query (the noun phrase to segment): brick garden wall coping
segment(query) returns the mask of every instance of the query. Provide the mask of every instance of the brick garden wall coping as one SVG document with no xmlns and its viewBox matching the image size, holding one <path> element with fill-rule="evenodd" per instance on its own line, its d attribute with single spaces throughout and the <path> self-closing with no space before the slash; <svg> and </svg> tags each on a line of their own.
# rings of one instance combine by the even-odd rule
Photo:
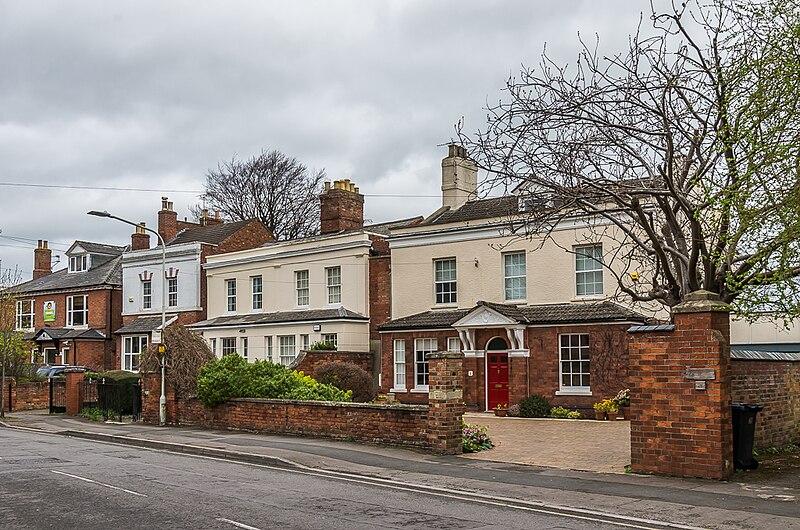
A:
<svg viewBox="0 0 800 530">
<path fill-rule="evenodd" d="M 314 407 L 325 407 L 361 409 L 388 410 L 427 412 L 429 408 L 427 404 L 375 403 L 340 402 L 324 401 L 298 400 L 274 399 L 270 398 L 235 398 L 228 401 L 231 402 L 246 402 L 289 405 L 300 405 Z"/>
</svg>

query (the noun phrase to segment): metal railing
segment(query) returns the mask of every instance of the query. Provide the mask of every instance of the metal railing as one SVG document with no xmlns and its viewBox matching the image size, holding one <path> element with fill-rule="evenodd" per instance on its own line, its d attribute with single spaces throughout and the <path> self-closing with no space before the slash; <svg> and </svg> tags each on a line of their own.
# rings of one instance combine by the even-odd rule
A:
<svg viewBox="0 0 800 530">
<path fill-rule="evenodd" d="M 83 409 L 98 409 L 104 420 L 115 419 L 120 422 L 129 417 L 135 422 L 141 420 L 141 383 L 130 384 L 102 379 L 100 380 L 86 380 L 81 383 L 81 400 Z"/>
</svg>

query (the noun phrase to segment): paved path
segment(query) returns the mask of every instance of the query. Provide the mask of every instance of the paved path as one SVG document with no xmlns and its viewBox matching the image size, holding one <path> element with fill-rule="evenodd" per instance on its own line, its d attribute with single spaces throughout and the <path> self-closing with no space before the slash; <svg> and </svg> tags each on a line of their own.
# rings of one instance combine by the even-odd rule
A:
<svg viewBox="0 0 800 530">
<path fill-rule="evenodd" d="M 630 462 L 630 423 L 625 421 L 567 420 L 496 417 L 492 414 L 480 413 L 468 413 L 463 416 L 466 423 L 487 426 L 489 435 L 495 445 L 495 449 L 463 456 L 469 459 L 551 467 L 563 469 L 609 473 L 623 473 Z"/>
</svg>

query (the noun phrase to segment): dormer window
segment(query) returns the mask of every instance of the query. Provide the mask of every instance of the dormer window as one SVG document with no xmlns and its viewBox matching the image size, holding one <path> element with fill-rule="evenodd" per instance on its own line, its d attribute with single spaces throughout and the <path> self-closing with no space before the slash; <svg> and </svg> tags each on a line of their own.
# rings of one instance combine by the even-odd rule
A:
<svg viewBox="0 0 800 530">
<path fill-rule="evenodd" d="M 70 256 L 69 267 L 69 272 L 82 272 L 88 270 L 89 262 L 89 258 L 88 254 L 81 254 L 83 255 Z"/>
</svg>

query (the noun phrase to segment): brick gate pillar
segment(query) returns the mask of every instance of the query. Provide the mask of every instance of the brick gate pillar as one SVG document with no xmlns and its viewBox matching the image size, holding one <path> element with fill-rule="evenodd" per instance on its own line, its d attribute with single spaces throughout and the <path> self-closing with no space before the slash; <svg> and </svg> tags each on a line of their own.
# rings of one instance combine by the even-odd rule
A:
<svg viewBox="0 0 800 530">
<path fill-rule="evenodd" d="M 730 382 L 730 341 L 729 306 L 721 302 L 716 294 L 705 291 L 696 291 L 686 296 L 684 301 L 673 308 L 673 326 L 660 326 L 654 329 L 643 326 L 631 327 L 630 362 L 631 400 L 631 463 L 634 472 L 651 473 L 727 480 L 733 471 L 731 399 Z"/>
<path fill-rule="evenodd" d="M 64 370 L 66 378 L 65 394 L 66 406 L 66 414 L 74 416 L 79 414 L 82 408 L 82 388 L 81 384 L 84 379 L 84 368 L 71 367 Z"/>
<path fill-rule="evenodd" d="M 428 430 L 428 437 L 433 451 L 444 454 L 457 454 L 462 452 L 462 422 L 463 406 L 462 375 L 464 356 L 461 352 L 436 352 L 426 355 L 429 362 L 429 409 L 427 426 Z"/>
</svg>

